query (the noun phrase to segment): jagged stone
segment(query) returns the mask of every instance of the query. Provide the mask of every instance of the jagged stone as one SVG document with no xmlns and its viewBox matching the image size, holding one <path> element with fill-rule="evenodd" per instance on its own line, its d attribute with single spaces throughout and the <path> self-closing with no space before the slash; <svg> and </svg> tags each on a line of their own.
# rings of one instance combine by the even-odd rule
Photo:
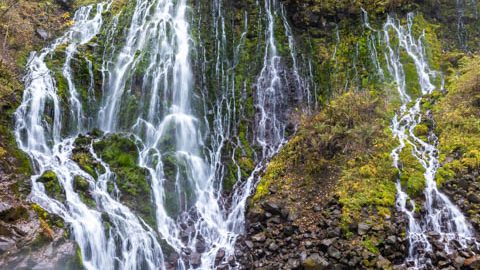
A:
<svg viewBox="0 0 480 270">
<path fill-rule="evenodd" d="M 201 254 L 196 252 L 193 252 L 189 257 L 189 262 L 192 267 L 196 268 L 200 266 L 201 264 Z"/>
<path fill-rule="evenodd" d="M 255 242 L 265 242 L 266 238 L 266 236 L 264 232 L 260 232 L 262 233 L 259 233 L 251 237 L 251 239 Z"/>
<path fill-rule="evenodd" d="M 327 251 L 329 256 L 336 259 L 340 259 L 341 258 L 341 254 L 339 250 L 332 246 L 330 246 Z"/>
<path fill-rule="evenodd" d="M 469 202 L 474 203 L 480 203 L 480 197 L 475 194 L 471 193 L 469 194 L 468 194 L 467 198 Z"/>
<path fill-rule="evenodd" d="M 371 227 L 372 226 L 366 223 L 359 223 L 358 226 L 358 231 L 357 231 L 359 235 L 365 235 L 370 229 Z"/>
<path fill-rule="evenodd" d="M 478 255 L 474 256 L 470 257 L 472 258 L 468 258 L 464 260 L 464 265 L 465 267 L 469 267 L 471 269 L 480 269 L 480 256 Z"/>
<path fill-rule="evenodd" d="M 326 259 L 322 257 L 317 253 L 315 253 L 311 255 L 304 260 L 303 259 L 302 266 L 303 266 L 305 270 L 319 270 L 328 269 L 326 268 L 330 265 Z"/>
<path fill-rule="evenodd" d="M 36 31 L 37 34 L 41 39 L 46 40 L 50 39 L 51 38 L 51 34 L 44 29 L 42 28 L 38 28 Z"/>
<path fill-rule="evenodd" d="M 460 256 L 457 256 L 454 260 L 453 264 L 457 269 L 464 265 L 465 260 L 466 259 Z"/>
</svg>

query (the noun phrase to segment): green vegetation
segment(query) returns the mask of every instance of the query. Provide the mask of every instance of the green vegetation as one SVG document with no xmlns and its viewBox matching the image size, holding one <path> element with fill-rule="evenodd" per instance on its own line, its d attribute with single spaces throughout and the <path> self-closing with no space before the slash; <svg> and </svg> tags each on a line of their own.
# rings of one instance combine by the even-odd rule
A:
<svg viewBox="0 0 480 270">
<path fill-rule="evenodd" d="M 73 186 L 74 184 L 74 190 L 78 193 L 80 198 L 85 204 L 91 208 L 95 208 L 96 207 L 96 203 L 95 201 L 89 193 L 89 181 L 84 178 L 80 176 L 75 176 Z"/>
<path fill-rule="evenodd" d="M 145 169 L 135 165 L 138 158 L 138 150 L 134 142 L 127 138 L 120 135 L 112 135 L 94 143 L 94 148 L 97 154 L 109 165 L 111 169 L 116 175 L 116 182 L 117 186 L 121 192 L 121 199 L 125 204 L 138 213 L 151 226 L 155 227 L 155 211 L 151 201 L 151 194 L 148 173 Z"/>
<path fill-rule="evenodd" d="M 60 184 L 56 175 L 55 172 L 51 171 L 45 171 L 37 180 L 38 182 L 43 183 L 47 195 L 53 198 L 62 202 L 64 202 L 66 198 L 65 196 L 65 192 L 63 188 Z"/>
<path fill-rule="evenodd" d="M 407 194 L 413 197 L 419 196 L 424 189 L 426 183 L 423 174 L 425 170 L 418 159 L 414 156 L 413 149 L 411 145 L 407 143 L 403 149 L 400 154 L 400 161 L 402 168 L 400 179 L 403 187 L 406 187 Z"/>
<path fill-rule="evenodd" d="M 40 206 L 41 205 L 36 204 L 32 204 L 31 207 L 34 211 L 39 219 L 41 228 L 42 228 L 42 232 L 43 236 L 48 238 L 52 241 L 54 234 L 54 228 L 64 228 L 65 226 L 64 222 L 59 216 L 52 214 L 49 213 Z"/>
<path fill-rule="evenodd" d="M 451 179 L 456 175 L 461 175 L 480 168 L 480 120 L 478 116 L 480 115 L 480 74 L 478 67 L 480 64 L 480 57 L 464 57 L 458 62 L 459 68 L 459 74 L 455 73 L 450 76 L 447 86 L 448 92 L 444 97 L 439 98 L 433 109 L 434 117 L 437 125 L 436 130 L 439 139 L 440 161 L 444 166 L 440 169 L 437 175 L 437 182 L 441 184 L 445 181 Z"/>
<path fill-rule="evenodd" d="M 300 186 L 302 190 L 321 190 L 325 192 L 332 188 L 332 194 L 336 194 L 343 207 L 342 220 L 342 227 L 347 228 L 350 223 L 359 219 L 362 208 L 376 212 L 381 216 L 390 216 L 390 208 L 394 206 L 396 190 L 394 184 L 398 172 L 392 166 L 392 160 L 389 154 L 395 145 L 388 127 L 391 108 L 386 106 L 386 96 L 365 92 L 349 92 L 333 99 L 327 107 L 314 117 L 303 120 L 302 126 L 297 133 L 282 150 L 271 162 L 261 180 L 251 201 L 253 205 L 266 198 L 271 186 L 292 192 L 298 192 L 296 185 Z M 311 200 L 310 196 L 305 196 L 304 200 Z M 341 179 L 335 184 L 335 178 Z"/>
</svg>

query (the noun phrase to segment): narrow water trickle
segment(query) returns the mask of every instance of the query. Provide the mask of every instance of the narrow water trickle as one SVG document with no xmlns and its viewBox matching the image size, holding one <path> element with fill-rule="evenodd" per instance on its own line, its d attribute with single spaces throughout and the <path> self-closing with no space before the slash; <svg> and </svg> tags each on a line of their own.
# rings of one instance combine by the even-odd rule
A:
<svg viewBox="0 0 480 270">
<path fill-rule="evenodd" d="M 398 147 L 393 150 L 391 154 L 394 160 L 394 165 L 402 174 L 402 162 L 399 154 L 409 146 L 413 147 L 411 153 L 419 162 L 424 170 L 425 190 L 424 188 L 425 201 L 423 206 L 409 197 L 398 179 L 397 186 L 397 206 L 406 216 L 408 220 L 407 236 L 409 240 L 409 251 L 406 264 L 416 269 L 422 269 L 428 266 L 429 260 L 427 253 L 432 251 L 431 235 L 439 235 L 439 241 L 445 245 L 444 249 L 448 254 L 455 240 L 464 248 L 475 241 L 474 232 L 459 209 L 442 192 L 438 190 L 435 178 L 439 165 L 437 146 L 438 140 L 433 131 L 426 140 L 415 135 L 415 127 L 420 124 L 424 115 L 421 110 L 421 102 L 424 97 L 437 90 L 434 80 L 438 79 L 441 74 L 430 69 L 424 46 L 424 32 L 418 39 L 414 37 L 412 30 L 414 15 L 409 13 L 406 26 L 401 25 L 398 21 L 389 16 L 383 28 L 384 40 L 386 47 L 385 57 L 389 73 L 396 84 L 396 88 L 401 102 L 400 110 L 393 118 L 391 128 L 394 136 L 400 143 Z M 401 54 L 407 56 L 414 64 L 421 92 L 419 97 L 413 98 L 407 90 L 407 80 L 404 66 L 401 60 Z M 419 207 L 425 209 L 425 215 L 416 215 Z M 397 45 L 393 43 L 392 39 L 396 39 Z"/>
</svg>

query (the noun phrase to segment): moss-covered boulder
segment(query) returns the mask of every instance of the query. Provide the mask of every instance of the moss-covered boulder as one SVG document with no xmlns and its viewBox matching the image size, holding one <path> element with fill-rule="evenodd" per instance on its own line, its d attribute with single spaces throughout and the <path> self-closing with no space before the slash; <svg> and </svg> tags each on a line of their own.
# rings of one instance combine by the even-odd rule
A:
<svg viewBox="0 0 480 270">
<path fill-rule="evenodd" d="M 65 192 L 63 188 L 59 182 L 55 172 L 51 171 L 45 171 L 37 180 L 37 182 L 39 182 L 43 184 L 47 195 L 59 201 L 64 202 L 66 198 Z"/>
<path fill-rule="evenodd" d="M 101 136 L 101 133 L 97 131 L 93 131 L 90 136 L 80 135 L 75 141 L 75 148 L 73 152 L 72 158 L 80 167 L 83 170 L 94 178 L 98 178 L 98 175 L 105 173 L 105 169 L 99 162 L 94 159 L 90 152 L 90 146 L 92 142 L 92 138 L 95 137 Z"/>
<path fill-rule="evenodd" d="M 88 206 L 92 208 L 96 208 L 96 203 L 91 194 L 90 193 L 89 188 L 90 184 L 89 184 L 88 180 L 80 176 L 75 176 L 74 179 L 73 185 L 74 189 L 78 194 L 81 200 Z"/>
<path fill-rule="evenodd" d="M 110 167 L 110 168 L 116 175 L 115 183 L 120 191 L 120 199 L 130 208 L 139 214 L 149 225 L 155 225 L 155 209 L 153 205 L 150 186 L 149 173 L 146 169 L 139 167 L 137 163 L 139 153 L 137 147 L 133 141 L 128 138 L 121 135 L 110 135 L 94 143 L 93 146 L 96 152 Z"/>
</svg>

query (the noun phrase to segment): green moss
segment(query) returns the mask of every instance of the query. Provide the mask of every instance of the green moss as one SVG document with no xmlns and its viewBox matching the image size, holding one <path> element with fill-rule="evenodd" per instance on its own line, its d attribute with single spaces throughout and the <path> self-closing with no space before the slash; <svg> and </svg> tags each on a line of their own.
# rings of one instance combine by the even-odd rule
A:
<svg viewBox="0 0 480 270">
<path fill-rule="evenodd" d="M 441 187 L 445 182 L 451 180 L 455 177 L 455 173 L 453 170 L 443 167 L 442 167 L 438 169 L 436 176 L 436 180 L 437 186 Z"/>
<path fill-rule="evenodd" d="M 379 250 L 377 246 L 378 245 L 377 240 L 371 237 L 368 237 L 362 241 L 362 245 L 369 251 L 374 254 L 379 254 Z"/>
<path fill-rule="evenodd" d="M 254 195 L 251 200 L 253 204 L 254 203 L 265 197 L 268 193 L 269 188 L 273 181 L 284 173 L 286 169 L 285 161 L 281 159 L 285 156 L 279 155 L 272 160 L 269 164 L 257 187 Z"/>
<path fill-rule="evenodd" d="M 80 7 L 94 4 L 104 2 L 100 0 L 75 0 L 73 5 L 72 7 L 74 10 L 80 8 Z M 118 2 L 118 0 L 113 1 L 116 2 Z"/>
<path fill-rule="evenodd" d="M 56 175 L 55 172 L 51 171 L 45 171 L 37 180 L 37 182 L 43 183 L 47 195 L 53 198 L 62 202 L 64 202 L 66 198 L 65 196 L 65 192 L 60 184 Z"/>
<path fill-rule="evenodd" d="M 65 264 L 61 266 L 63 269 L 68 270 L 80 270 L 84 269 L 83 260 L 83 259 L 80 247 L 77 245 L 76 244 L 75 255 L 73 256 L 65 262 Z"/>
<path fill-rule="evenodd" d="M 97 178 L 97 173 L 92 164 L 93 164 L 93 160 L 92 160 L 90 155 L 86 153 L 82 152 L 79 152 L 74 154 L 73 158 L 81 168 L 83 170 L 94 177 Z"/>
<path fill-rule="evenodd" d="M 414 132 L 414 134 L 417 136 L 424 136 L 428 135 L 429 131 L 429 127 L 425 124 L 419 124 L 415 127 Z"/>
<path fill-rule="evenodd" d="M 50 234 L 51 228 L 55 227 L 60 228 L 65 228 L 65 224 L 63 220 L 63 219 L 56 215 L 48 213 L 47 211 L 43 209 L 40 205 L 36 204 L 32 204 L 31 207 L 37 215 L 39 219 L 43 223 L 42 225 L 48 232 L 48 234 Z"/>
<path fill-rule="evenodd" d="M 112 135 L 94 143 L 94 148 L 97 154 L 109 165 L 111 169 L 116 175 L 116 183 L 121 193 L 121 200 L 140 215 L 147 223 L 155 227 L 155 211 L 152 203 L 149 179 L 149 174 L 147 170 L 136 165 L 138 157 L 138 150 L 135 144 L 129 139 L 120 135 Z"/>
<path fill-rule="evenodd" d="M 80 176 L 75 176 L 73 185 L 75 192 L 77 192 L 80 198 L 87 206 L 91 208 L 95 208 L 96 207 L 96 203 L 95 201 L 89 193 L 89 181 Z"/>
<path fill-rule="evenodd" d="M 29 157 L 22 151 L 18 148 L 16 140 L 14 135 L 12 129 L 5 125 L 5 126 L 0 123 L 0 137 L 3 155 L 0 152 L 0 160 L 7 155 L 14 158 L 14 163 L 12 164 L 15 168 L 9 168 L 15 170 L 16 173 L 27 176 L 31 175 L 33 171 L 32 168 Z M 5 166 L 4 169 L 6 169 L 10 167 Z"/>
<path fill-rule="evenodd" d="M 459 62 L 458 72 L 452 73 L 447 82 L 447 89 L 450 91 L 443 97 L 438 97 L 439 101 L 435 104 L 432 110 L 436 124 L 436 132 L 439 138 L 440 161 L 443 166 L 438 170 L 437 179 L 438 184 L 453 179 L 456 174 L 460 176 L 473 170 L 478 170 L 480 167 L 480 142 L 478 139 L 480 136 L 480 121 L 478 117 L 480 113 L 480 107 L 477 100 L 480 96 L 480 90 L 479 83 L 480 73 L 477 68 L 480 63 L 479 57 L 464 57 Z"/>
<path fill-rule="evenodd" d="M 425 178 L 423 175 L 425 170 L 418 159 L 414 155 L 413 151 L 413 147 L 409 144 L 407 144 L 400 153 L 400 161 L 402 169 L 400 178 L 402 186 L 406 187 L 407 192 L 410 196 L 415 198 L 420 195 L 424 189 L 425 185 Z"/>
</svg>

